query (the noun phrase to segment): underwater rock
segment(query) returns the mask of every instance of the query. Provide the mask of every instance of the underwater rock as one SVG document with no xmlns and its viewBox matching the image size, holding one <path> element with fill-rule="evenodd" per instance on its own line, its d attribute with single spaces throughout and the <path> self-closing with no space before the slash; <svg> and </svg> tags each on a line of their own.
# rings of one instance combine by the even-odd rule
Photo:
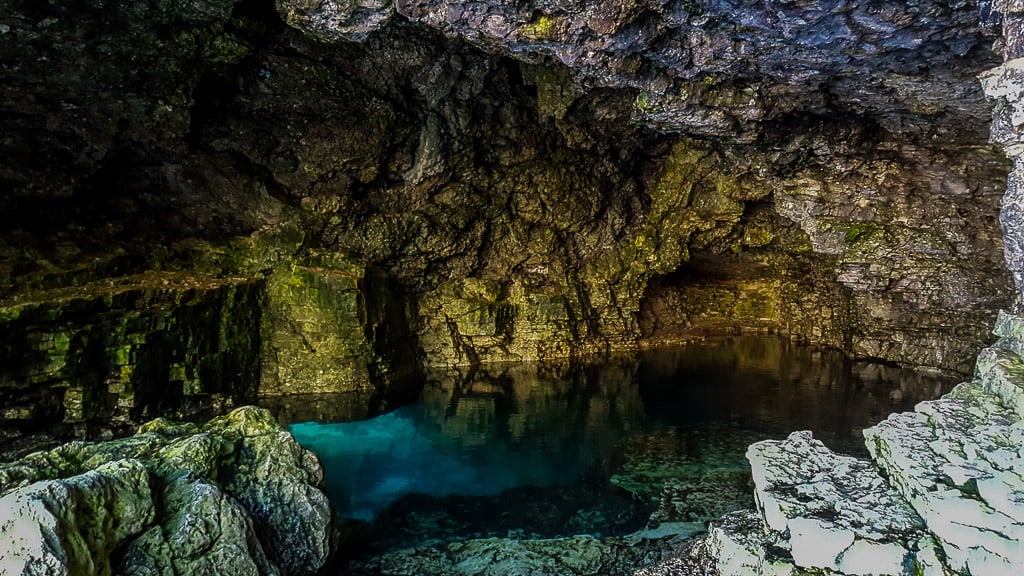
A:
<svg viewBox="0 0 1024 576">
<path fill-rule="evenodd" d="M 622 448 L 624 461 L 621 468 L 610 479 L 611 483 L 627 491 L 636 498 L 655 503 L 656 509 L 651 518 L 651 522 L 685 522 L 702 528 L 704 522 L 733 511 L 752 507 L 749 467 L 743 457 L 746 446 L 760 438 L 755 433 L 715 430 L 692 430 L 671 429 L 631 436 Z"/>
<path fill-rule="evenodd" d="M 751 445 L 747 453 L 752 469 L 758 506 L 767 527 L 778 535 L 779 545 L 788 549 L 796 566 L 809 569 L 824 569 L 851 575 L 867 575 L 942 574 L 936 553 L 936 546 L 919 516 L 888 484 L 871 462 L 836 454 L 812 437 L 810 432 L 794 432 L 785 441 L 764 441 Z M 741 559 L 739 563 L 751 563 L 750 558 Z"/>
<path fill-rule="evenodd" d="M 104 471 L 130 465 L 118 464 L 127 459 L 138 478 L 122 493 L 103 488 L 104 505 L 114 511 L 131 510 L 131 521 L 114 521 L 116 541 L 85 548 L 75 537 L 76 530 L 111 539 L 96 523 L 104 516 L 85 513 L 67 516 L 68 529 L 40 543 L 30 535 L 24 546 L 59 546 L 68 563 L 107 562 L 113 546 L 126 546 L 121 568 L 132 574 L 188 573 L 192 570 L 215 570 L 216 574 L 257 574 L 312 575 L 322 567 L 330 554 L 331 513 L 323 489 L 323 473 L 314 455 L 304 449 L 261 408 L 243 407 L 201 426 L 158 419 L 143 425 L 136 436 L 101 443 L 71 442 L 51 451 L 31 454 L 18 461 L 0 465 L 0 491 L 5 501 L 64 482 L 85 486 Z M 75 505 L 74 493 L 57 502 L 57 507 Z M 24 522 L 26 516 L 13 507 L 12 521 Z M 135 511 L 139 498 L 149 503 L 147 509 Z"/>
<path fill-rule="evenodd" d="M 679 550 L 683 543 L 683 538 L 676 536 L 665 536 L 651 539 L 642 537 L 602 538 L 581 535 L 567 538 L 524 540 L 505 538 L 480 539 L 394 551 L 370 560 L 354 563 L 349 573 L 354 576 L 505 576 L 513 574 L 525 576 L 629 576 L 638 568 L 661 561 Z"/>
</svg>

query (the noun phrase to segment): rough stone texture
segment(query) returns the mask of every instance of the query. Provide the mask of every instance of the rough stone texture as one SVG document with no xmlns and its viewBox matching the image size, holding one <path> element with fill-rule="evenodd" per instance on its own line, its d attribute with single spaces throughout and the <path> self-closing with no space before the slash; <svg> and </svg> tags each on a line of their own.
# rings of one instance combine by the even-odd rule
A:
<svg viewBox="0 0 1024 576">
<path fill-rule="evenodd" d="M 730 2 L 278 1 L 275 6 L 254 0 L 178 2 L 99 0 L 68 5 L 14 1 L 0 8 L 4 102 L 2 177 L 10 190 L 0 201 L 0 288 L 11 296 L 147 270 L 213 270 L 223 276 L 269 273 L 270 294 L 297 300 L 265 314 L 279 340 L 263 347 L 265 390 L 286 393 L 305 380 L 311 388 L 386 386 L 396 367 L 574 356 L 635 346 L 639 337 L 668 341 L 686 331 L 743 327 L 784 332 L 862 355 L 968 373 L 996 309 L 1007 304 L 1010 284 L 1001 261 L 994 214 L 1007 167 L 984 137 L 988 114 L 973 75 L 997 62 L 973 2 L 859 3 L 831 0 L 779 4 Z M 359 329 L 349 323 L 360 296 L 315 300 L 311 283 L 291 290 L 289 282 L 318 268 L 344 270 L 311 262 L 325 253 L 365 264 L 385 277 L 396 306 Z M 237 239 L 297 230 L 291 253 L 233 259 Z M 387 338 L 377 338 L 374 326 L 395 327 Z M 327 286 L 339 277 L 318 272 Z M 335 366 L 318 358 L 347 357 Z M 156 247 L 167 257 L 145 258 Z"/>
<path fill-rule="evenodd" d="M 260 393 L 267 395 L 304 392 L 336 392 L 362 390 L 372 387 L 368 360 L 374 353 L 364 331 L 365 315 L 360 288 L 364 278 L 365 266 L 346 263 L 342 268 L 315 268 L 295 265 L 271 275 L 267 282 L 269 299 L 265 333 Z"/>
<path fill-rule="evenodd" d="M 213 576 L 278 576 L 280 572 L 277 567 L 268 561 L 252 527 L 252 522 L 244 509 L 230 496 L 218 487 L 187 473 L 169 480 L 162 495 L 164 509 L 171 511 L 169 517 L 141 534 L 128 545 L 117 568 L 117 573 L 134 576 L 172 574 L 203 574 Z"/>
<path fill-rule="evenodd" d="M 764 441 L 751 445 L 747 453 L 752 468 L 758 507 L 768 528 L 783 537 L 795 565 L 808 569 L 817 568 L 848 574 L 943 574 L 936 555 L 935 544 L 921 519 L 885 481 L 871 462 L 835 454 L 806 432 L 794 432 L 784 441 Z"/>
<path fill-rule="evenodd" d="M 556 574 L 570 576 L 623 576 L 633 574 L 636 569 L 663 560 L 683 543 L 678 537 L 664 536 L 650 539 L 639 536 L 635 538 L 595 538 L 591 536 L 575 536 L 570 538 L 538 540 L 485 539 L 456 542 L 440 546 L 405 549 L 385 554 L 368 562 L 353 564 L 350 574 L 357 575 L 401 576 L 501 576 L 513 574 L 527 576 L 542 576 Z"/>
<path fill-rule="evenodd" d="M 301 236 L 289 238 L 287 232 L 264 238 L 256 237 L 213 251 L 205 245 L 191 261 L 198 270 L 152 272 L 17 295 L 0 302 L 0 401 L 0 450 L 15 449 L 26 433 L 44 431 L 59 437 L 95 438 L 127 431 L 153 416 L 196 417 L 221 412 L 259 396 L 315 392 L 376 392 L 416 371 L 417 361 L 397 349 L 408 346 L 408 325 L 402 297 L 394 294 L 379 270 L 333 253 L 295 256 Z M 234 270 L 243 275 L 225 275 L 225 270 Z"/>
<path fill-rule="evenodd" d="M 708 535 L 700 544 L 701 552 L 713 560 L 713 564 L 719 574 L 738 574 L 788 576 L 797 571 L 791 556 L 779 542 L 780 536 L 777 532 L 765 531 L 763 515 L 753 511 L 739 511 L 725 515 L 709 524 Z"/>
<path fill-rule="evenodd" d="M 1003 406 L 994 394 L 985 388 L 986 375 L 980 373 L 977 381 L 960 386 L 943 399 L 920 403 L 915 412 L 895 414 L 875 427 L 865 430 L 869 451 L 903 496 L 921 516 L 942 547 L 951 567 L 963 573 L 982 574 L 1015 574 L 1024 561 L 1024 458 L 1019 447 L 1024 446 L 1024 429 L 1016 412 Z"/>
<path fill-rule="evenodd" d="M 70 478 L 41 481 L 6 493 L 0 499 L 0 573 L 12 575 L 48 575 L 111 574 L 110 554 L 154 521 L 155 511 L 146 468 L 137 460 L 117 460 L 102 465 L 91 471 Z"/>
<path fill-rule="evenodd" d="M 267 554 L 288 574 L 314 574 L 322 567 L 329 554 L 329 536 L 332 517 L 326 497 L 322 490 L 324 483 L 323 472 L 315 455 L 299 446 L 289 433 L 278 426 L 268 411 L 254 408 L 245 408 L 211 421 L 206 428 L 211 432 L 239 444 L 227 475 L 219 477 L 226 491 L 232 494 L 251 515 L 257 532 L 268 547 Z"/>
<path fill-rule="evenodd" d="M 323 473 L 314 455 L 300 447 L 263 409 L 243 407 L 203 425 L 177 424 L 161 419 L 146 423 L 135 436 L 102 443 L 71 442 L 51 451 L 31 454 L 16 462 L 0 465 L 0 493 L 5 495 L 0 511 L 11 510 L 14 521 L 23 522 L 28 515 L 9 502 L 52 486 L 82 486 L 83 496 L 55 496 L 53 510 L 71 510 L 56 517 L 68 528 L 42 543 L 26 535 L 25 550 L 44 545 L 67 563 L 97 562 L 108 566 L 94 573 L 107 574 L 114 546 L 124 546 L 125 553 L 116 569 L 126 574 L 172 574 L 176 573 L 312 575 L 323 567 L 329 555 L 331 514 L 323 488 Z M 136 473 L 134 484 L 119 492 L 89 484 L 100 474 L 127 466 Z M 72 507 L 98 499 L 113 516 L 110 521 L 93 509 L 77 512 Z M 76 538 L 76 530 L 100 540 L 86 548 Z M 131 520 L 122 522 L 116 515 L 122 511 Z"/>
<path fill-rule="evenodd" d="M 932 129 L 935 121 L 945 127 L 975 120 L 978 129 L 989 119 L 981 107 L 970 108 L 981 98 L 977 86 L 963 81 L 967 72 L 942 64 L 957 62 L 980 47 L 978 14 L 976 3 L 919 2 L 908 11 L 903 5 L 858 5 L 836 0 L 786 3 L 782 5 L 733 2 L 670 2 L 666 0 L 586 3 L 572 0 L 523 2 L 460 0 L 307 3 L 303 0 L 277 0 L 277 7 L 289 23 L 322 40 L 364 39 L 367 31 L 383 26 L 395 13 L 490 50 L 500 50 L 524 59 L 551 58 L 570 68 L 576 76 L 603 87 L 629 87 L 642 89 L 634 117 L 660 129 L 742 140 L 754 138 L 760 126 L 798 110 L 822 112 L 830 106 L 823 94 L 802 87 L 833 83 L 841 106 L 876 113 L 882 126 L 894 132 Z M 718 85 L 733 82 L 745 90 L 721 91 Z M 956 96 L 948 99 L 934 96 L 955 86 Z M 914 64 L 926 60 L 935 67 L 923 73 Z M 942 112 L 958 117 L 942 120 Z"/>
<path fill-rule="evenodd" d="M 1006 191 L 1003 197 L 1000 218 L 1004 239 L 1006 264 L 1013 275 L 1018 293 L 1024 292 L 1024 230 L 1020 227 L 1024 219 L 1024 188 L 1022 184 L 1022 168 L 1020 160 L 1024 150 L 1024 116 L 1020 110 L 1024 99 L 1024 63 L 1021 59 L 1024 55 L 1024 13 L 1020 4 L 1014 0 L 995 0 L 990 3 L 993 10 L 1002 16 L 1002 48 L 1003 64 L 981 75 L 981 82 L 987 96 L 995 102 L 991 127 L 991 140 L 1001 146 L 1013 163 L 1013 169 L 1008 177 Z"/>
</svg>

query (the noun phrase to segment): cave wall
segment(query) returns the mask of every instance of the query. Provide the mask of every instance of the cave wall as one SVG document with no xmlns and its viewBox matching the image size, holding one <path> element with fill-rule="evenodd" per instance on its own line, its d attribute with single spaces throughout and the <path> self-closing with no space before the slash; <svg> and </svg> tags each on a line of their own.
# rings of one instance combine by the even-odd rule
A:
<svg viewBox="0 0 1024 576">
<path fill-rule="evenodd" d="M 693 2 L 307 2 L 295 0 L 81 0 L 74 2 L 9 1 L 0 7 L 0 317 L 10 341 L 38 339 L 33 353 L 5 363 L 1 386 L 14 411 L 30 402 L 11 390 L 48 390 L 57 416 L 67 413 L 70 368 L 43 384 L 25 374 L 48 374 L 45 335 L 132 317 L 148 305 L 110 304 L 100 286 L 139 274 L 173 274 L 206 285 L 247 286 L 249 315 L 212 305 L 210 314 L 249 336 L 242 371 L 265 394 L 386 389 L 423 367 L 575 357 L 722 330 L 771 331 L 837 347 L 853 355 L 968 373 L 999 308 L 1008 306 L 1013 291 L 997 220 L 1009 164 L 988 138 L 989 109 L 974 75 L 999 63 L 992 44 L 999 30 L 975 2 L 805 0 L 781 3 Z M 48 320 L 28 327 L 16 312 L 26 301 L 45 301 L 63 289 L 89 305 L 71 321 L 55 299 Z M 1010 270 L 1019 277 L 1017 257 L 1014 174 L 1002 213 Z M 173 316 L 198 297 L 171 286 L 160 314 Z M 202 395 L 235 389 L 234 379 L 216 375 L 199 379 Z M 184 381 L 161 369 L 154 382 Z M 96 381 L 115 381 L 119 363 Z M 206 359 L 204 343 L 188 354 Z"/>
<path fill-rule="evenodd" d="M 176 273 L 147 273 L 80 288 L 47 291 L 3 309 L 4 332 L 0 336 L 0 362 L 5 367 L 0 378 L 0 399 L 3 403 L 0 444 L 7 439 L 7 426 L 48 431 L 59 422 L 78 435 L 120 432 L 141 420 L 155 417 L 212 414 L 237 401 L 256 398 L 260 352 L 259 327 L 264 298 L 260 285 L 238 278 L 200 279 Z"/>
</svg>

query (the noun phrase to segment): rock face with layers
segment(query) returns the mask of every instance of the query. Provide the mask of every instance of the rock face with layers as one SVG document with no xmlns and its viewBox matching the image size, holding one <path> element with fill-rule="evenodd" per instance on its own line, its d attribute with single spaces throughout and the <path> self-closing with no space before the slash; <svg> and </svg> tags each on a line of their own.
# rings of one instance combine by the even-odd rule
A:
<svg viewBox="0 0 1024 576">
<path fill-rule="evenodd" d="M 71 443 L 49 452 L 36 453 L 0 467 L 0 524 L 4 528 L 0 543 L 4 574 L 211 574 L 312 575 L 322 568 L 329 556 L 331 513 L 323 489 L 323 473 L 314 455 L 303 449 L 264 410 L 247 406 L 201 426 L 158 420 L 147 423 L 136 436 L 104 443 Z M 115 548 L 125 551 L 112 566 L 111 554 Z"/>
<path fill-rule="evenodd" d="M 803 2 L 341 1 L 43 2 L 17 0 L 0 7 L 0 66 L 6 99 L 0 129 L 0 178 L 6 192 L 0 203 L 0 322 L 16 333 L 73 333 L 95 319 L 60 316 L 31 325 L 9 318 L 7 305 L 43 290 L 102 285 L 153 272 L 224 282 L 233 277 L 258 292 L 259 330 L 247 330 L 259 358 L 238 358 L 238 372 L 259 371 L 264 394 L 385 389 L 398 368 L 569 357 L 679 338 L 684 332 L 741 328 L 786 333 L 867 356 L 967 373 L 997 310 L 1009 301 L 1011 279 L 1003 268 L 995 213 L 1008 166 L 986 138 L 987 107 L 973 75 L 997 62 L 974 2 L 816 0 Z M 194 322 L 169 327 L 132 326 L 126 331 L 174 361 L 153 373 L 202 396 L 225 380 L 190 363 L 198 349 L 208 352 L 213 338 L 179 338 Z M 43 362 L 30 375 L 83 380 L 74 363 L 58 366 L 62 340 L 28 341 Z M 103 414 L 92 398 L 131 404 L 110 372 L 92 376 L 84 402 Z M 109 342 L 94 332 L 97 361 L 128 345 L 116 330 Z M 239 251 L 238 244 L 275 236 L 290 239 L 265 250 Z M 56 417 L 79 406 L 56 391 L 46 398 Z"/>
<path fill-rule="evenodd" d="M 1024 429 L 1021 400 L 1024 396 L 1021 351 L 1022 321 L 1020 317 L 1002 313 L 994 330 L 1000 338 L 994 347 L 984 350 L 979 357 L 974 381 L 960 386 L 941 400 L 920 403 L 913 413 L 896 414 L 865 432 L 869 450 L 900 492 L 921 515 L 942 546 L 951 567 L 967 573 L 1015 574 L 1024 561 Z"/>
</svg>

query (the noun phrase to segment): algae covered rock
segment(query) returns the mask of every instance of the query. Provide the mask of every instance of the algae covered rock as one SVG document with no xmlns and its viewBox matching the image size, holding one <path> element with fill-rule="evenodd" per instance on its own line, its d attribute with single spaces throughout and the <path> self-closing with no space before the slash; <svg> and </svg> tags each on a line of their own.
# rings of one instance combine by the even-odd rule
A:
<svg viewBox="0 0 1024 576">
<path fill-rule="evenodd" d="M 155 517 L 154 503 L 149 486 L 149 476 L 143 464 L 136 460 L 121 460 L 102 465 L 94 470 L 67 479 L 42 481 L 9 492 L 0 499 L 0 573 L 13 575 L 110 574 L 110 554 L 153 521 Z"/>
<path fill-rule="evenodd" d="M 170 481 L 164 488 L 162 496 L 164 508 L 171 513 L 160 525 L 151 527 L 129 545 L 119 566 L 118 572 L 134 575 L 153 574 L 195 574 L 233 576 L 278 576 L 281 572 L 268 560 L 254 531 L 251 519 L 237 501 L 216 485 L 206 483 L 191 474 L 185 474 Z"/>
<path fill-rule="evenodd" d="M 323 491 L 324 481 L 323 471 L 314 455 L 300 446 L 288 432 L 281 428 L 267 410 L 246 407 L 211 421 L 206 428 L 237 444 L 237 450 L 232 456 L 231 465 L 222 480 L 225 489 L 235 497 L 249 513 L 270 557 L 276 561 L 287 574 L 312 574 L 322 567 L 329 554 L 329 535 L 332 516 L 328 500 Z"/>
<path fill-rule="evenodd" d="M 102 443 L 74 442 L 0 467 L 0 523 L 3 527 L 0 550 L 15 550 L 15 555 L 2 556 L 0 573 L 32 573 L 26 566 L 47 566 L 41 574 L 109 574 L 113 567 L 117 573 L 138 575 L 210 574 L 237 575 L 310 575 L 323 568 L 329 555 L 331 512 L 323 489 L 323 473 L 315 456 L 300 447 L 266 410 L 246 406 L 201 426 L 174 423 L 159 419 L 144 425 L 136 436 Z M 117 566 L 111 567 L 111 551 L 121 549 Z"/>
</svg>

